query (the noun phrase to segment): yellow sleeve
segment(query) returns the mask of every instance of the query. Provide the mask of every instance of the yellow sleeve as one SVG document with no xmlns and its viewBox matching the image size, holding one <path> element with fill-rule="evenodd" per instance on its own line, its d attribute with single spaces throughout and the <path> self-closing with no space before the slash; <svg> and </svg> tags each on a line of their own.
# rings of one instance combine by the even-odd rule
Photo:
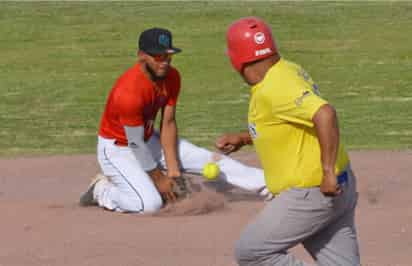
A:
<svg viewBox="0 0 412 266">
<path fill-rule="evenodd" d="M 327 101 L 326 101 L 317 95 L 311 90 L 304 90 L 301 95 L 297 97 L 289 96 L 286 100 L 287 104 L 273 105 L 272 108 L 273 114 L 278 118 L 285 121 L 293 123 L 302 124 L 309 127 L 313 127 L 312 118 L 322 105 L 327 104 Z"/>
</svg>

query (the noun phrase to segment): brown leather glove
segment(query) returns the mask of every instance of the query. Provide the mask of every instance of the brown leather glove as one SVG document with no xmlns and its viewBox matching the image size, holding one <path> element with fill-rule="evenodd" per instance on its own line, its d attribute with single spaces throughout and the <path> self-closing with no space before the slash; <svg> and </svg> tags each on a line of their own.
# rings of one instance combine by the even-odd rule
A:
<svg viewBox="0 0 412 266">
<path fill-rule="evenodd" d="M 177 197 L 174 192 L 173 189 L 176 185 L 174 179 L 167 177 L 160 169 L 156 168 L 152 170 L 148 172 L 148 173 L 160 194 L 165 204 L 176 201 Z"/>
<path fill-rule="evenodd" d="M 173 191 L 177 198 L 179 200 L 183 199 L 187 197 L 192 193 L 190 180 L 189 177 L 185 176 L 186 175 L 182 175 L 178 177 L 173 177 L 173 178 L 175 182 L 175 186 L 173 187 Z"/>
</svg>

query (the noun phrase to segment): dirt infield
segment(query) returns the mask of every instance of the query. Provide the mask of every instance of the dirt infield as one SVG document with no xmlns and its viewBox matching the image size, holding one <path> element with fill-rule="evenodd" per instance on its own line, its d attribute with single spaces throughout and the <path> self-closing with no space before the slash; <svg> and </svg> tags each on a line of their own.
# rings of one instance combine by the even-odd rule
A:
<svg viewBox="0 0 412 266">
<path fill-rule="evenodd" d="M 82 208 L 77 205 L 78 197 L 86 187 L 89 180 L 98 170 L 94 155 L 56 157 L 6 159 L 0 160 L 0 225 L 0 266 L 59 266 L 63 265 L 90 266 L 137 266 L 234 266 L 233 245 L 243 227 L 265 204 L 248 194 L 238 190 L 227 190 L 222 194 L 225 198 L 225 207 L 207 214 L 194 216 L 146 216 L 114 213 L 95 208 Z M 412 151 L 394 152 L 359 151 L 351 153 L 352 164 L 358 179 L 358 188 L 360 196 L 356 219 L 360 238 L 362 265 L 412 266 Z M 255 154 L 239 153 L 235 157 L 251 165 L 257 165 Z M 292 250 L 300 257 L 308 258 L 301 246 Z"/>
</svg>

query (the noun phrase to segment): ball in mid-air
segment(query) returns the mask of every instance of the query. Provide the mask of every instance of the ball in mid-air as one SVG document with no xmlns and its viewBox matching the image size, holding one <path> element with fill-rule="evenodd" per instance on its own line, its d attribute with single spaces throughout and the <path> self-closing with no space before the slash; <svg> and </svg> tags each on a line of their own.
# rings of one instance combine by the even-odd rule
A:
<svg viewBox="0 0 412 266">
<path fill-rule="evenodd" d="M 215 163 L 214 162 L 210 162 L 210 163 L 205 164 L 203 168 L 203 172 L 202 173 L 204 177 L 208 180 L 212 180 L 216 179 L 219 176 L 220 172 L 219 166 Z"/>
</svg>

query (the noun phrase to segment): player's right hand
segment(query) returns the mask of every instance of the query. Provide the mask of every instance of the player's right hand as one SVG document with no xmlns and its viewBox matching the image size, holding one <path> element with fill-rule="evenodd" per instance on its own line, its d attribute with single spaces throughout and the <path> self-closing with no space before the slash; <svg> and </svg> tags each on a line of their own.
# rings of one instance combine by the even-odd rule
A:
<svg viewBox="0 0 412 266">
<path fill-rule="evenodd" d="M 220 136 L 215 142 L 215 146 L 217 149 L 225 154 L 229 154 L 238 150 L 244 145 L 244 142 L 242 138 L 239 134 L 227 134 Z"/>
<path fill-rule="evenodd" d="M 148 173 L 155 185 L 163 200 L 165 204 L 167 203 L 174 202 L 178 199 L 177 198 L 173 191 L 173 187 L 176 185 L 174 179 L 169 177 L 163 173 L 160 169 L 156 168 L 152 170 L 148 172 Z"/>
<path fill-rule="evenodd" d="M 328 173 L 324 173 L 322 181 L 320 187 L 320 191 L 326 196 L 335 197 L 333 196 L 338 196 L 342 191 L 342 190 L 337 181 L 336 175 L 332 172 Z"/>
</svg>

